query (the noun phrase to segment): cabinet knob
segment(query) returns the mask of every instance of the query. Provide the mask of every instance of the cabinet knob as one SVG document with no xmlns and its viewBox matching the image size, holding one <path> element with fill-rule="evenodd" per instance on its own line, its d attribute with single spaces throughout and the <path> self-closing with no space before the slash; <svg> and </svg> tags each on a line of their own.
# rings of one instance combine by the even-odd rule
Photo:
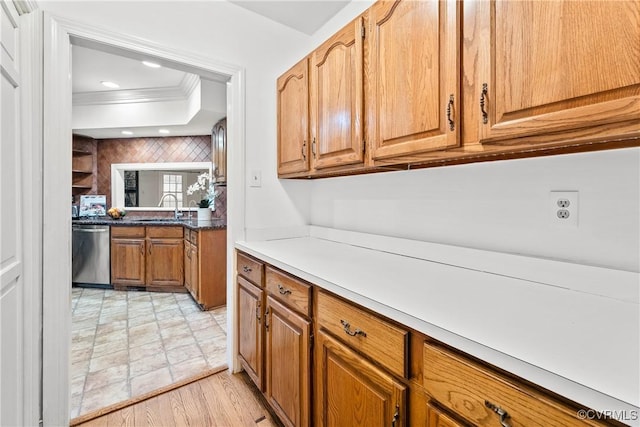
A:
<svg viewBox="0 0 640 427">
<path fill-rule="evenodd" d="M 365 332 L 357 328 L 353 331 L 349 328 L 351 327 L 350 323 L 344 320 L 340 320 L 341 323 L 343 327 L 344 332 L 348 335 L 351 336 L 361 336 L 366 337 L 367 335 Z"/>
<path fill-rule="evenodd" d="M 502 427 L 511 427 L 509 423 L 507 423 L 506 419 L 510 418 L 509 414 L 504 410 L 498 406 L 490 402 L 485 400 L 484 404 L 488 408 L 495 412 L 499 417 L 500 415 L 500 422 Z"/>
<path fill-rule="evenodd" d="M 280 284 L 277 284 L 278 289 L 280 294 L 283 295 L 291 294 L 292 292 L 292 291 L 284 287 Z"/>
<path fill-rule="evenodd" d="M 482 115 L 483 123 L 483 124 L 487 124 L 488 122 L 488 113 L 485 108 L 486 96 L 487 98 L 488 90 L 488 85 L 489 84 L 485 83 L 482 86 L 482 91 L 480 99 L 480 107 Z"/>
</svg>

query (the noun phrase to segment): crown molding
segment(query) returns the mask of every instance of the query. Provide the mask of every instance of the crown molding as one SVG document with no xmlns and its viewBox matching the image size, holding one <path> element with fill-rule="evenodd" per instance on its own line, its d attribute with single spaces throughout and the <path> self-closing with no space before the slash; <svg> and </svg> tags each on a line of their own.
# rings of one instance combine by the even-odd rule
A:
<svg viewBox="0 0 640 427">
<path fill-rule="evenodd" d="M 178 86 L 159 88 L 153 88 L 129 90 L 121 90 L 82 92 L 74 93 L 72 97 L 73 106 L 106 105 L 137 103 L 162 102 L 181 101 L 188 99 L 200 84 L 200 78 L 198 75 L 187 73 L 180 82 Z"/>
</svg>

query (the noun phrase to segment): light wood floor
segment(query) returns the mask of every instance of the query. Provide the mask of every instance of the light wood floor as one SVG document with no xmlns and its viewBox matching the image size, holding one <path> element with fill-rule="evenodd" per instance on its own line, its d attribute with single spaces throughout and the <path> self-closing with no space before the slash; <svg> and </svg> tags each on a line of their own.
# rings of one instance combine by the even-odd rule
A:
<svg viewBox="0 0 640 427">
<path fill-rule="evenodd" d="M 172 426 L 181 427 L 203 427 L 214 426 L 237 427 L 248 426 L 271 427 L 280 425 L 271 415 L 262 402 L 262 397 L 244 373 L 234 375 L 226 370 L 178 388 L 81 424 L 81 427 L 113 426 L 158 427 Z"/>
</svg>

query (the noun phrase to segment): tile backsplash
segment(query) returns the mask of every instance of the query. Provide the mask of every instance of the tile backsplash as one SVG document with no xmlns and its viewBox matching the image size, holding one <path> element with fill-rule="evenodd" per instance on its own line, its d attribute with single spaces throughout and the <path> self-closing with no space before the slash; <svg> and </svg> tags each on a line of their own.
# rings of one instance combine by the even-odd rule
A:
<svg viewBox="0 0 640 427">
<path fill-rule="evenodd" d="M 211 135 L 172 137 L 127 138 L 95 140 L 84 136 L 74 135 L 74 147 L 94 152 L 95 158 L 93 178 L 94 182 L 93 189 L 87 194 L 105 194 L 107 199 L 107 205 L 111 207 L 111 165 L 115 163 L 157 163 L 190 162 L 207 162 L 212 160 Z M 218 195 L 215 202 L 216 208 L 212 213 L 212 217 L 218 219 L 226 219 L 226 186 L 217 186 Z M 160 217 L 170 217 L 174 213 L 167 211 L 133 211 L 128 213 L 129 216 Z"/>
<path fill-rule="evenodd" d="M 202 162 L 211 161 L 211 135 L 201 136 L 163 137 L 108 139 L 99 140 L 97 144 L 97 169 L 98 175 L 97 180 L 98 194 L 107 194 L 107 204 L 111 206 L 111 165 L 115 163 L 156 163 L 179 162 Z"/>
</svg>

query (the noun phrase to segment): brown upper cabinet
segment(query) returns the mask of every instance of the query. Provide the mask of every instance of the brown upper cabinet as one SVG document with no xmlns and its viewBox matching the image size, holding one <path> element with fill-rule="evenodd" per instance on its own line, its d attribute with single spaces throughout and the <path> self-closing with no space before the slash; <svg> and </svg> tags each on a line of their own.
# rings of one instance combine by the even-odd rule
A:
<svg viewBox="0 0 640 427">
<path fill-rule="evenodd" d="M 563 141 L 563 132 L 569 137 L 603 138 L 624 136 L 632 131 L 638 136 L 640 105 L 640 1 L 578 1 L 564 0 L 551 2 L 528 1 L 508 2 L 465 2 L 463 75 L 472 83 L 466 90 L 465 126 L 469 128 L 464 141 L 484 143 L 545 134 L 552 138 L 529 140 L 536 142 Z"/>
<path fill-rule="evenodd" d="M 363 104 L 363 41 L 365 30 L 363 17 L 359 17 L 350 23 L 329 39 L 311 54 L 311 78 L 310 82 L 311 104 L 310 112 L 312 165 L 315 170 L 351 165 L 363 164 L 364 157 Z"/>
<path fill-rule="evenodd" d="M 280 177 L 316 177 L 446 164 L 636 146 L 640 145 L 640 25 L 640 1 L 586 1 L 560 0 L 551 3 L 535 1 L 501 2 L 380 0 L 278 79 L 278 172 Z"/>
<path fill-rule="evenodd" d="M 460 30 L 457 10 L 461 4 L 454 1 L 379 1 L 369 9 L 367 40 L 368 52 L 365 101 L 367 138 L 372 147 L 371 156 L 376 164 L 383 164 L 384 159 L 393 159 L 391 163 L 418 161 L 420 153 L 459 146 L 460 114 L 459 75 L 456 71 L 459 67 L 458 43 Z"/>
<path fill-rule="evenodd" d="M 226 166 L 227 162 L 227 124 L 226 117 L 217 122 L 212 129 L 212 161 L 214 165 L 214 174 L 217 184 L 225 184 L 227 180 Z"/>
<path fill-rule="evenodd" d="M 278 175 L 285 175 L 309 171 L 309 95 L 308 80 L 309 72 L 308 58 L 305 58 L 280 77 L 277 82 L 278 116 Z"/>
</svg>

